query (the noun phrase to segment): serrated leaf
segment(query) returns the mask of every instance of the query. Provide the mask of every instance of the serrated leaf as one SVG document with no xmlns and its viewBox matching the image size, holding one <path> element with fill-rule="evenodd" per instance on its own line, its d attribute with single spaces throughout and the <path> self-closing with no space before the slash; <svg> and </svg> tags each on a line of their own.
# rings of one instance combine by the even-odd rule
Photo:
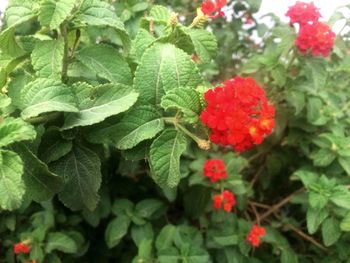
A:
<svg viewBox="0 0 350 263">
<path fill-rule="evenodd" d="M 19 156 L 15 153 L 11 151 L 4 150 L 0 150 L 0 205 L 1 209 L 8 210 L 13 210 L 19 208 L 22 202 L 22 199 L 25 192 L 25 187 L 24 183 L 22 179 L 23 169 L 23 165 L 22 161 Z"/>
<path fill-rule="evenodd" d="M 318 209 L 312 208 L 308 208 L 307 213 L 307 225 L 308 231 L 310 234 L 314 234 L 323 221 L 328 217 L 329 213 L 326 208 Z"/>
<path fill-rule="evenodd" d="M 161 106 L 166 110 L 173 109 L 181 111 L 184 115 L 185 120 L 191 123 L 196 123 L 202 110 L 200 95 L 196 90 L 189 88 L 182 88 L 176 89 L 170 91 L 165 95 L 163 97 L 161 101 Z"/>
<path fill-rule="evenodd" d="M 138 32 L 134 40 L 132 41 L 131 54 L 133 54 L 137 60 L 140 60 L 142 56 L 148 47 L 155 41 L 155 37 L 150 34 L 147 30 L 141 28 Z"/>
<path fill-rule="evenodd" d="M 169 10 L 165 7 L 160 5 L 155 5 L 151 8 L 150 13 L 150 15 L 149 16 L 153 18 L 154 21 L 167 23 L 170 18 L 170 14 Z"/>
<path fill-rule="evenodd" d="M 206 63 L 210 62 L 212 58 L 216 55 L 218 47 L 216 39 L 212 32 L 202 29 L 192 29 L 187 31 L 190 36 L 192 41 L 195 48 L 195 51 L 198 56 L 199 57 L 201 62 Z"/>
<path fill-rule="evenodd" d="M 39 78 L 27 84 L 21 91 L 22 102 L 25 108 L 20 115 L 25 119 L 38 116 L 39 114 L 57 111 L 66 112 L 77 112 L 78 110 L 75 104 L 75 100 L 72 91 L 69 87 L 57 80 L 49 79 Z"/>
<path fill-rule="evenodd" d="M 93 45 L 85 48 L 81 50 L 76 54 L 76 58 L 81 62 L 87 67 L 92 70 L 96 72 L 98 76 L 106 79 L 113 83 L 118 84 L 131 85 L 132 81 L 132 77 L 131 72 L 129 66 L 123 57 L 119 54 L 117 50 L 110 46 L 104 45 Z"/>
<path fill-rule="evenodd" d="M 339 221 L 334 218 L 329 218 L 325 220 L 322 225 L 322 235 L 325 246 L 330 246 L 336 242 L 340 238 L 341 234 L 340 226 Z"/>
<path fill-rule="evenodd" d="M 101 183 L 100 159 L 93 151 L 83 146 L 74 145 L 74 146 L 71 152 L 52 164 L 51 170 L 65 179 L 65 184 L 63 190 L 59 195 L 59 199 L 68 207 L 73 210 L 77 210 L 86 208 L 92 211 L 96 208 L 99 198 L 98 191 L 100 187 Z"/>
<path fill-rule="evenodd" d="M 28 140 L 34 140 L 36 136 L 36 132 L 33 126 L 32 126 L 21 119 L 20 118 L 16 118 L 8 117 L 3 120 L 0 124 L 0 147 L 7 146 L 15 142 L 23 141 Z"/>
<path fill-rule="evenodd" d="M 11 0 L 8 2 L 8 6 L 5 12 L 6 25 L 9 27 L 13 27 L 27 21 L 31 19 L 35 16 L 33 10 L 34 6 L 34 2 L 31 0 L 21 1 L 23 0 Z"/>
<path fill-rule="evenodd" d="M 49 27 L 52 30 L 59 28 L 59 27 L 67 18 L 69 16 L 73 9 L 75 5 L 76 1 L 74 0 L 45 0 L 41 2 L 39 14 L 38 19 L 41 25 Z"/>
<path fill-rule="evenodd" d="M 180 157 L 186 149 L 188 143 L 186 139 L 183 134 L 175 130 L 171 129 L 167 129 L 157 138 L 154 141 L 150 147 L 150 153 L 149 160 L 152 172 L 151 174 L 156 183 L 162 186 L 173 188 L 177 186 L 179 182 L 181 177 L 180 172 Z"/>
<path fill-rule="evenodd" d="M 41 161 L 22 143 L 12 146 L 11 148 L 18 153 L 22 160 L 24 164 L 24 171 L 23 178 L 26 188 L 26 194 L 36 202 L 41 202 L 47 200 L 51 198 L 57 193 L 61 190 L 63 183 L 63 179 L 55 174 L 49 171 L 47 165 Z"/>
<path fill-rule="evenodd" d="M 31 55 L 32 64 L 34 69 L 39 77 L 51 77 L 56 79 L 60 79 L 62 70 L 63 63 L 64 49 L 64 43 L 62 39 L 56 40 L 50 40 L 38 42 L 35 47 Z"/>
<path fill-rule="evenodd" d="M 333 188 L 332 194 L 330 198 L 331 201 L 336 205 L 343 208 L 350 209 L 350 191 L 344 186 L 340 186 L 340 185 Z"/>
<path fill-rule="evenodd" d="M 131 87 L 120 84 L 106 84 L 93 87 L 86 83 L 77 83 L 72 86 L 72 89 L 76 96 L 78 103 L 79 113 L 67 113 L 64 125 L 62 129 L 70 129 L 74 127 L 92 125 L 100 122 L 111 116 L 116 115 L 129 109 L 137 100 L 138 94 L 131 89 Z"/>
<path fill-rule="evenodd" d="M 119 244 L 119 243 L 123 237 L 127 234 L 129 226 L 131 222 L 130 217 L 129 217 L 125 215 L 121 215 L 111 221 L 107 226 L 105 234 L 105 240 L 107 244 L 108 248 L 112 248 Z"/>
<path fill-rule="evenodd" d="M 161 116 L 153 107 L 144 105 L 135 108 L 128 112 L 122 120 L 113 129 L 115 136 L 111 139 L 116 142 L 116 147 L 123 150 L 132 148 L 141 142 L 148 139 L 155 137 L 158 133 L 164 129 L 164 122 L 161 117 Z"/>
<path fill-rule="evenodd" d="M 200 84 L 202 80 L 199 74 L 195 64 L 187 54 L 183 51 L 170 44 L 165 44 L 157 43 L 150 48 L 145 52 L 135 73 L 134 86 L 135 90 L 140 91 L 140 99 L 153 105 L 159 104 L 163 95 L 173 89 L 182 87 L 195 88 Z"/>
<path fill-rule="evenodd" d="M 55 250 L 60 251 L 66 253 L 72 254 L 77 252 L 78 248 L 77 244 L 73 238 L 66 234 L 59 232 L 52 232 L 54 233 L 49 233 L 46 243 L 46 253 L 50 253 Z"/>
<path fill-rule="evenodd" d="M 13 57 L 18 57 L 24 54 L 24 52 L 18 44 L 15 38 L 15 27 L 9 27 L 1 32 L 0 35 L 0 50 L 4 52 L 3 53 L 7 54 Z"/>
<path fill-rule="evenodd" d="M 334 161 L 337 156 L 336 156 L 335 152 L 329 149 L 321 148 L 311 154 L 311 159 L 313 159 L 313 162 L 315 166 L 324 167 L 328 166 Z"/>
<path fill-rule="evenodd" d="M 160 251 L 170 247 L 173 245 L 174 236 L 177 230 L 175 226 L 170 224 L 165 226 L 164 226 L 158 235 L 156 240 L 156 244 L 155 245 L 158 251 Z"/>
</svg>

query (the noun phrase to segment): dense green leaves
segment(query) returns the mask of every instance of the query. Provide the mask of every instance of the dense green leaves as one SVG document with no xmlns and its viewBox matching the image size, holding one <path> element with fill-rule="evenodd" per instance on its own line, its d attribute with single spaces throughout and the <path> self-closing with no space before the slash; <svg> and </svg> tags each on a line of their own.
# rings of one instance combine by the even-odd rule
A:
<svg viewBox="0 0 350 263">
<path fill-rule="evenodd" d="M 44 0 L 41 2 L 41 6 L 38 18 L 42 26 L 46 26 L 53 30 L 59 28 L 59 27 L 63 22 L 63 21 L 67 19 L 74 7 L 76 2 L 75 0 L 60 0 L 56 1 L 50 0 Z"/>
<path fill-rule="evenodd" d="M 122 238 L 122 237 L 126 235 L 131 221 L 129 217 L 125 215 L 120 215 L 109 223 L 106 230 L 105 235 L 105 240 L 109 248 L 112 248 L 119 244 L 119 243 Z"/>
<path fill-rule="evenodd" d="M 195 51 L 199 58 L 201 62 L 206 63 L 210 62 L 212 58 L 216 55 L 217 49 L 217 42 L 214 35 L 210 32 L 206 30 L 200 29 L 193 29 L 188 31 L 188 33 L 190 36 L 195 48 Z"/>
<path fill-rule="evenodd" d="M 36 133 L 33 127 L 29 124 L 23 121 L 23 120 L 19 118 L 15 119 L 16 118 L 8 117 L 10 118 L 6 118 L 1 122 L 0 120 L 0 147 L 7 146 L 15 142 L 23 141 L 28 140 L 32 140 L 36 137 Z"/>
<path fill-rule="evenodd" d="M 76 253 L 78 249 L 78 247 L 74 239 L 68 235 L 60 232 L 53 232 L 48 235 L 48 238 L 46 247 L 46 251 L 47 253 L 51 253 L 52 251 L 57 250 L 66 253 Z"/>
<path fill-rule="evenodd" d="M 131 87 L 120 84 L 106 84 L 95 87 L 93 87 L 85 83 L 77 83 L 72 86 L 72 89 L 76 96 L 79 112 L 67 114 L 63 129 L 70 129 L 77 126 L 84 126 L 98 123 L 111 116 L 116 115 L 129 109 L 137 100 L 138 94 L 131 89 Z"/>
<path fill-rule="evenodd" d="M 16 0 L 10 0 L 8 4 L 8 6 L 5 13 L 6 22 L 8 27 L 12 27 L 14 26 L 22 23 L 29 20 L 34 17 L 34 12 L 33 12 L 35 4 L 35 1 L 31 0 L 26 1 Z"/>
<path fill-rule="evenodd" d="M 195 88 L 201 83 L 201 78 L 194 63 L 189 56 L 181 50 L 170 44 L 155 44 L 145 52 L 135 73 L 134 86 L 135 90 L 140 91 L 140 100 L 153 104 L 159 104 L 163 95 L 171 90 L 182 87 Z"/>
<path fill-rule="evenodd" d="M 150 148 L 150 154 L 149 158 L 150 164 L 152 171 L 152 177 L 160 186 L 165 187 L 175 187 L 179 182 L 181 177 L 180 170 L 180 157 L 186 149 L 187 145 L 187 141 L 183 134 L 175 130 L 171 129 L 167 129 L 157 138 L 155 139 Z"/>
</svg>

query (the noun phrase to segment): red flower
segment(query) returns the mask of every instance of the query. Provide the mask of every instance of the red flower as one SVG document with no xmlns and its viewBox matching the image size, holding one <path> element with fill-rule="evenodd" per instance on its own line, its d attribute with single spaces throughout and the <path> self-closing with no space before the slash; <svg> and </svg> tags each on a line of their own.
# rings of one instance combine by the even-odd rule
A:
<svg viewBox="0 0 350 263">
<path fill-rule="evenodd" d="M 290 24 L 298 23 L 301 25 L 316 23 L 321 16 L 319 9 L 315 7 L 313 3 L 306 3 L 298 1 L 297 1 L 295 5 L 290 7 L 289 8 L 289 9 L 285 15 L 289 17 L 290 19 Z"/>
<path fill-rule="evenodd" d="M 334 45 L 334 41 L 336 36 L 329 26 L 321 22 L 319 22 L 312 24 L 307 24 L 301 27 L 297 38 L 295 42 L 296 45 L 302 53 L 306 53 L 311 50 L 312 55 L 317 56 L 322 55 L 325 57 L 327 57 L 331 51 Z"/>
<path fill-rule="evenodd" d="M 23 253 L 24 254 L 28 254 L 30 252 L 30 248 L 28 244 L 22 242 L 14 244 L 13 249 L 15 254 Z"/>
<path fill-rule="evenodd" d="M 217 87 L 206 92 L 204 96 L 207 103 L 206 107 L 201 114 L 200 118 L 203 124 L 207 125 L 211 129 L 210 139 L 213 143 L 227 146 L 231 146 L 237 151 L 242 152 L 262 142 L 265 136 L 270 134 L 275 126 L 274 117 L 275 113 L 273 105 L 268 104 L 268 101 L 265 95 L 265 91 L 251 78 L 236 77 L 223 83 L 223 87 Z"/>
<path fill-rule="evenodd" d="M 253 247 L 257 247 L 260 246 L 261 241 L 260 238 L 264 236 L 266 233 L 265 228 L 261 227 L 260 227 L 257 225 L 253 225 L 253 227 L 251 231 L 248 235 L 246 239 L 249 243 L 251 243 Z"/>
<path fill-rule="evenodd" d="M 202 12 L 206 15 L 213 19 L 217 18 L 221 16 L 225 16 L 221 9 L 227 4 L 227 0 L 213 0 L 215 1 L 210 0 L 206 0 L 202 3 L 201 8 Z M 211 15 L 214 14 L 215 12 L 215 15 Z"/>
<path fill-rule="evenodd" d="M 214 183 L 219 180 L 227 178 L 227 174 L 224 162 L 221 160 L 217 160 L 213 159 L 211 160 L 207 160 L 204 165 L 203 170 L 203 176 L 207 177 L 211 180 L 210 181 Z"/>
<path fill-rule="evenodd" d="M 233 206 L 235 206 L 236 202 L 234 194 L 228 191 L 229 190 L 225 190 L 220 194 L 214 195 L 213 198 L 214 203 L 213 206 L 214 209 L 221 209 L 223 206 L 223 209 L 227 212 L 231 212 Z"/>
</svg>

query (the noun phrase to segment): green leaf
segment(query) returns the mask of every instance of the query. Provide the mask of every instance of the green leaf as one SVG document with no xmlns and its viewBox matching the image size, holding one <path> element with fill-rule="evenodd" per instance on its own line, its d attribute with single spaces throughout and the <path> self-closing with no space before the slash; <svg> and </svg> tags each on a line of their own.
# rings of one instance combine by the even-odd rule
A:
<svg viewBox="0 0 350 263">
<path fill-rule="evenodd" d="M 152 172 L 151 174 L 153 179 L 161 186 L 166 186 L 172 188 L 176 187 L 180 180 L 180 157 L 186 149 L 187 145 L 187 141 L 183 134 L 173 129 L 167 129 L 157 138 L 154 141 L 150 147 L 150 155 L 149 160 Z"/>
<path fill-rule="evenodd" d="M 127 234 L 129 226 L 131 222 L 130 218 L 125 215 L 121 215 L 111 221 L 107 226 L 105 234 L 105 240 L 107 244 L 108 248 L 112 248 L 118 245 L 123 237 Z"/>
<path fill-rule="evenodd" d="M 63 183 L 63 179 L 55 174 L 51 173 L 48 169 L 47 165 L 39 160 L 23 143 L 12 146 L 11 148 L 18 153 L 22 160 L 24 164 L 24 173 L 23 178 L 26 188 L 26 194 L 36 202 L 41 202 L 47 200 L 51 198 L 57 193 L 61 190 Z"/>
<path fill-rule="evenodd" d="M 131 51 L 131 55 L 132 54 L 135 56 L 136 60 L 140 60 L 147 48 L 155 41 L 155 37 L 150 34 L 147 30 L 140 28 L 135 38 L 132 43 Z"/>
<path fill-rule="evenodd" d="M 106 79 L 113 83 L 118 84 L 131 85 L 132 81 L 132 77 L 131 72 L 129 66 L 123 57 L 119 54 L 117 50 L 110 46 L 106 45 L 91 45 L 81 50 L 76 54 L 76 58 L 81 62 L 87 67 L 92 70 L 96 72 L 98 76 Z"/>
<path fill-rule="evenodd" d="M 163 202 L 159 200 L 155 199 L 145 199 L 136 204 L 135 213 L 139 216 L 146 219 L 150 218 L 159 210 L 164 208 L 165 206 Z"/>
<path fill-rule="evenodd" d="M 152 252 L 152 239 L 145 239 L 141 241 L 138 247 L 139 247 L 138 253 L 137 257 L 133 259 L 132 263 L 147 262 L 151 262 L 153 261 Z"/>
<path fill-rule="evenodd" d="M 325 61 L 323 59 L 317 58 L 307 59 L 306 64 L 307 70 L 306 74 L 313 83 L 314 85 L 315 90 L 322 90 L 325 86 L 328 74 Z"/>
<path fill-rule="evenodd" d="M 64 43 L 62 39 L 60 40 L 49 40 L 38 42 L 35 47 L 31 55 L 32 64 L 35 71 L 37 71 L 37 75 L 44 78 L 47 77 L 51 77 L 56 79 L 60 79 L 62 70 L 63 63 L 64 49 Z"/>
<path fill-rule="evenodd" d="M 111 139 L 116 142 L 116 147 L 123 150 L 132 148 L 141 142 L 148 139 L 155 137 L 158 133 L 164 129 L 164 122 L 160 114 L 152 106 L 143 105 L 133 109 L 127 113 L 120 123 L 112 128 L 115 137 Z"/>
<path fill-rule="evenodd" d="M 143 240 L 153 240 L 154 234 L 152 226 L 150 223 L 146 223 L 146 224 L 138 226 L 139 225 L 133 225 L 131 229 L 131 236 L 133 240 L 137 247 L 139 247 L 141 244 Z"/>
<path fill-rule="evenodd" d="M 1 147 L 7 146 L 15 142 L 23 141 L 28 140 L 34 140 L 36 136 L 36 132 L 33 126 L 32 126 L 21 119 L 20 118 L 16 118 L 8 117 L 9 118 L 5 118 L 2 122 L 0 120 L 0 147 Z"/>
<path fill-rule="evenodd" d="M 171 109 L 180 111 L 184 114 L 184 118 L 187 122 L 191 123 L 195 123 L 199 121 L 199 116 L 202 110 L 200 95 L 196 90 L 189 88 L 181 88 L 179 89 L 175 89 L 170 91 L 165 95 L 163 97 L 161 101 L 161 105 L 166 111 Z"/>
<path fill-rule="evenodd" d="M 210 262 L 210 257 L 208 253 L 205 249 L 193 246 L 193 247 L 190 248 L 189 254 L 186 259 L 186 262 L 191 263 L 206 263 Z"/>
<path fill-rule="evenodd" d="M 28 0 L 24 1 L 20 0 L 10 0 L 9 2 L 8 0 L 8 5 L 6 10 L 5 13 L 6 25 L 9 27 L 13 27 L 27 21 L 31 19 L 35 16 L 33 10 L 34 10 L 34 6 L 35 4 L 33 0 Z"/>
<path fill-rule="evenodd" d="M 247 0 L 248 5 L 249 3 L 250 9 L 250 10 L 254 13 L 259 11 L 262 1 L 263 0 Z"/>
<path fill-rule="evenodd" d="M 340 227 L 341 230 L 345 232 L 349 232 L 350 230 L 350 212 L 348 212 L 341 222 Z"/>
<path fill-rule="evenodd" d="M 307 225 L 308 231 L 310 234 L 314 234 L 323 221 L 328 217 L 329 213 L 327 209 L 326 208 L 318 209 L 312 208 L 308 208 L 307 213 Z"/>
<path fill-rule="evenodd" d="M 350 176 L 350 157 L 339 157 L 338 160 L 339 163 L 344 170 L 347 174 L 348 175 Z"/>
<path fill-rule="evenodd" d="M 52 170 L 56 173 L 60 175 L 65 179 L 65 183 L 63 191 L 59 195 L 59 199 L 68 207 L 73 210 L 77 210 L 86 208 L 92 211 L 96 208 L 99 198 L 98 192 L 101 182 L 100 159 L 93 151 L 83 146 L 74 145 L 74 146 L 71 152 L 52 164 Z"/>
<path fill-rule="evenodd" d="M 329 218 L 325 220 L 322 225 L 322 233 L 323 241 L 326 247 L 333 245 L 336 241 L 337 242 L 341 235 L 340 225 L 338 220 L 334 218 Z"/>
<path fill-rule="evenodd" d="M 68 235 L 61 232 L 53 232 L 48 234 L 48 237 L 46 243 L 46 253 L 50 253 L 55 250 L 71 254 L 77 253 L 78 249 L 78 247 L 74 239 L 72 238 Z"/>
<path fill-rule="evenodd" d="M 129 215 L 133 213 L 134 205 L 130 200 L 126 199 L 117 199 L 114 203 L 112 209 L 112 213 L 117 216 L 122 215 L 120 214 Z"/>
<path fill-rule="evenodd" d="M 195 48 L 195 51 L 198 56 L 199 57 L 201 62 L 206 63 L 210 62 L 212 58 L 214 58 L 216 55 L 218 47 L 216 39 L 212 32 L 202 29 L 192 29 L 187 32 L 190 36 L 192 41 Z"/>
<path fill-rule="evenodd" d="M 321 148 L 323 149 L 319 149 L 311 154 L 311 159 L 313 159 L 313 162 L 315 166 L 324 167 L 328 166 L 335 160 L 336 156 L 335 152 L 329 149 Z"/>
<path fill-rule="evenodd" d="M 178 263 L 181 257 L 178 250 L 176 248 L 172 247 L 161 250 L 161 251 L 158 252 L 158 259 L 159 263 Z"/>
<path fill-rule="evenodd" d="M 41 2 L 40 9 L 38 19 L 41 25 L 49 27 L 51 30 L 58 29 L 61 24 L 66 20 L 71 13 L 75 5 L 76 1 L 74 0 L 60 0 L 56 1 L 50 0 L 44 0 Z"/>
<path fill-rule="evenodd" d="M 157 250 L 160 251 L 164 250 L 164 249 L 172 247 L 174 238 L 174 236 L 177 230 L 175 226 L 170 224 L 165 226 L 164 226 L 158 235 L 156 240 L 156 244 L 155 245 Z"/>
<path fill-rule="evenodd" d="M 299 261 L 298 262 L 298 257 L 296 253 L 290 249 L 282 249 L 281 259 L 281 263 L 298 263 Z"/>
<path fill-rule="evenodd" d="M 24 52 L 21 48 L 16 41 L 15 36 L 15 28 L 13 27 L 9 27 L 1 32 L 0 35 L 0 50 L 4 53 L 9 55 L 13 57 L 18 57 L 24 54 Z"/>
<path fill-rule="evenodd" d="M 93 87 L 85 83 L 77 83 L 72 86 L 72 89 L 76 96 L 78 103 L 79 113 L 70 113 L 66 115 L 65 122 L 62 129 L 70 129 L 74 127 L 92 125 L 101 122 L 107 118 L 116 115 L 129 109 L 137 100 L 138 94 L 135 92 L 128 86 L 113 84 L 106 84 Z"/>
<path fill-rule="evenodd" d="M 22 179 L 23 169 L 23 164 L 19 156 L 15 153 L 11 151 L 0 150 L 0 207 L 5 210 L 13 210 L 19 208 L 22 202 L 22 199 L 25 192 L 25 187 L 24 183 Z"/>
<path fill-rule="evenodd" d="M 22 101 L 25 108 L 20 115 L 25 119 L 38 116 L 39 114 L 57 111 L 68 112 L 77 112 L 78 110 L 75 104 L 75 100 L 72 91 L 69 87 L 57 80 L 49 79 L 39 78 L 27 84 L 21 91 Z"/>
<path fill-rule="evenodd" d="M 348 189 L 344 186 L 336 186 L 333 190 L 330 200 L 336 205 L 343 208 L 350 209 L 350 193 Z"/>
<path fill-rule="evenodd" d="M 195 88 L 200 84 L 202 80 L 199 74 L 195 64 L 187 54 L 173 45 L 171 44 L 165 44 L 157 43 L 150 48 L 145 52 L 135 73 L 134 86 L 135 90 L 140 91 L 140 99 L 153 105 L 158 105 L 160 102 L 163 95 L 173 89 L 182 87 Z"/>
<path fill-rule="evenodd" d="M 5 108 L 9 106 L 11 103 L 11 98 L 7 96 L 4 94 L 0 94 L 0 110 Z"/>
<path fill-rule="evenodd" d="M 239 239 L 238 235 L 226 235 L 224 236 L 213 236 L 213 240 L 216 241 L 214 242 L 221 246 L 228 246 L 237 245 L 239 241 Z"/>
<path fill-rule="evenodd" d="M 169 11 L 166 7 L 159 5 L 155 5 L 151 8 L 149 16 L 152 17 L 155 22 L 162 22 L 167 23 L 170 18 L 171 15 Z"/>
<path fill-rule="evenodd" d="M 301 113 L 301 112 L 304 108 L 306 103 L 305 100 L 305 95 L 303 92 L 299 91 L 287 90 L 287 93 L 285 97 L 289 104 L 293 106 L 295 110 L 295 115 L 297 115 Z"/>
</svg>

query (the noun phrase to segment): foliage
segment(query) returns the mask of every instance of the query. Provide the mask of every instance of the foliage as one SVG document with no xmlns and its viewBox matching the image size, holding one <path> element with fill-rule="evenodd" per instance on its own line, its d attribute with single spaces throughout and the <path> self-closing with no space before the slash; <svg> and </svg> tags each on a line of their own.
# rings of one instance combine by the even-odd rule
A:
<svg viewBox="0 0 350 263">
<path fill-rule="evenodd" d="M 212 20 L 200 11 L 200 1 L 151 1 L 129 0 L 115 1 L 93 0 L 10 0 L 0 37 L 0 262 L 147 262 L 172 263 L 183 262 L 208 263 L 260 262 L 309 263 L 349 262 L 350 222 L 350 133 L 349 86 L 350 82 L 349 35 L 339 34 L 329 58 L 300 53 L 294 43 L 297 36 L 295 30 L 271 14 L 272 28 L 255 20 L 253 14 L 259 10 L 261 0 L 229 1 L 224 11 L 233 10 L 232 17 Z M 266 96 L 276 109 L 274 132 L 260 145 L 239 155 L 231 149 L 211 144 L 208 130 L 199 118 L 206 105 L 203 95 L 207 90 L 236 75 L 253 77 L 266 91 Z M 211 181 L 202 172 L 207 160 L 223 160 L 226 175 Z M 343 16 L 338 12 L 327 22 L 330 26 Z M 227 208 L 220 194 L 224 191 L 231 199 Z M 258 44 L 251 37 L 256 33 L 262 38 Z M 219 203 L 219 209 L 213 207 L 213 196 Z"/>
</svg>

